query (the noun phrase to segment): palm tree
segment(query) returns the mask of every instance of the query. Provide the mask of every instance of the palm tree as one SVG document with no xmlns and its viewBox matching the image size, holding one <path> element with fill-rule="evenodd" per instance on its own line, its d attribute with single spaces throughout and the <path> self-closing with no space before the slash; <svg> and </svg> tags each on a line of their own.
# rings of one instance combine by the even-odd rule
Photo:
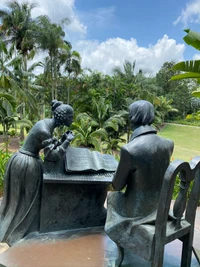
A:
<svg viewBox="0 0 200 267">
<path fill-rule="evenodd" d="M 119 67 L 117 67 L 113 68 L 113 71 L 114 75 L 119 76 L 120 78 L 128 83 L 134 83 L 136 76 L 134 72 L 135 70 L 136 61 L 135 60 L 132 64 L 130 61 L 125 60 L 124 64 L 123 65 L 123 70 Z"/>
<path fill-rule="evenodd" d="M 71 128 L 74 132 L 75 134 L 75 138 L 73 142 L 76 146 L 82 146 L 91 148 L 91 147 L 99 151 L 101 151 L 101 142 L 100 142 L 102 138 L 105 139 L 107 138 L 107 132 L 104 130 L 106 129 L 98 128 L 98 123 L 89 116 L 89 115 L 85 113 L 81 113 L 76 117 L 76 121 L 72 124 Z"/>
<path fill-rule="evenodd" d="M 35 36 L 36 25 L 36 21 L 31 18 L 31 12 L 33 8 L 37 7 L 37 3 L 31 3 L 25 2 L 20 4 L 16 1 L 10 1 L 7 5 L 8 9 L 5 10 L 1 9 L 0 12 L 0 17 L 2 24 L 0 30 L 5 39 L 9 43 L 14 43 L 17 50 L 23 55 L 25 70 L 27 69 L 27 56 L 33 49 L 36 41 Z"/>
<path fill-rule="evenodd" d="M 11 89 L 12 85 L 12 84 L 14 81 L 15 77 L 13 74 L 12 68 L 13 62 L 13 58 L 12 58 L 14 47 L 13 45 L 8 49 L 5 42 L 0 38 L 0 88 L 1 88 L 5 91 Z"/>
<path fill-rule="evenodd" d="M 126 60 L 123 66 L 123 69 L 122 69 L 118 67 L 113 68 L 114 78 L 118 77 L 120 81 L 119 85 L 120 89 L 123 88 L 123 97 L 122 97 L 124 100 L 124 96 L 133 100 L 143 99 L 147 99 L 152 96 L 150 95 L 158 91 L 158 87 L 156 84 L 156 80 L 150 77 L 147 77 L 146 78 L 141 68 L 135 75 L 135 70 L 136 62 L 135 60 L 132 64 L 131 62 Z"/>
<path fill-rule="evenodd" d="M 69 82 L 68 87 L 68 91 L 67 95 L 68 95 L 67 99 L 69 100 L 67 102 L 69 105 L 70 101 L 70 92 L 71 76 L 73 73 L 76 78 L 81 72 L 81 58 L 80 54 L 76 51 L 73 51 L 70 46 L 66 46 L 65 48 L 61 50 L 60 56 L 60 60 L 61 64 L 64 64 L 64 72 L 65 70 L 68 74 L 68 78 Z"/>
<path fill-rule="evenodd" d="M 103 128 L 104 129 L 107 131 L 110 129 L 117 131 L 119 130 L 119 126 L 124 126 L 124 119 L 123 117 L 124 113 L 118 111 L 118 114 L 111 115 L 112 113 L 112 109 L 111 102 L 107 101 L 106 100 L 105 98 L 101 97 L 98 99 L 92 99 L 92 103 L 91 108 L 92 108 L 91 113 L 92 118 L 97 121 L 98 125 L 99 128 Z"/>
<path fill-rule="evenodd" d="M 36 20 L 32 19 L 31 14 L 32 9 L 38 5 L 35 3 L 31 3 L 25 2 L 20 4 L 16 1 L 10 1 L 7 5 L 7 9 L 0 9 L 0 18 L 2 22 L 1 29 L 0 27 L 0 32 L 5 39 L 9 43 L 14 43 L 16 50 L 23 58 L 15 60 L 15 64 L 17 61 L 20 66 L 21 70 L 24 74 L 23 77 L 27 76 L 26 74 L 28 70 L 27 60 L 33 58 L 34 54 L 34 49 L 36 41 Z M 26 77 L 21 84 L 21 88 L 24 92 L 24 93 L 29 91 L 29 85 L 28 80 Z M 22 127 L 21 132 L 21 139 L 25 138 L 24 137 L 24 130 Z M 25 118 L 25 108 L 21 114 L 22 118 Z M 19 66 L 15 70 L 15 74 L 19 70 Z M 25 101 L 23 105 L 25 106 Z"/>
<path fill-rule="evenodd" d="M 37 39 L 39 44 L 39 48 L 43 50 L 48 52 L 48 56 L 46 59 L 46 74 L 50 72 L 51 77 L 51 83 L 52 99 L 56 99 L 57 97 L 58 77 L 60 69 L 60 55 L 59 50 L 63 48 L 71 48 L 71 44 L 70 43 L 63 40 L 65 33 L 63 29 L 61 24 L 51 23 L 50 19 L 46 16 L 41 16 L 37 18 L 38 24 L 37 28 L 38 26 Z M 68 23 L 69 21 L 70 20 L 66 19 L 61 23 Z"/>
<path fill-rule="evenodd" d="M 155 97 L 153 100 L 153 104 L 155 108 L 155 124 L 160 125 L 158 124 L 163 125 L 165 117 L 169 112 L 177 112 L 179 111 L 175 108 L 173 108 L 172 104 L 173 100 L 171 99 L 167 99 L 167 98 L 163 96 L 158 96 L 160 97 Z"/>
<path fill-rule="evenodd" d="M 34 72 L 35 68 L 39 67 L 43 67 L 43 64 L 40 62 L 35 62 L 30 65 L 25 72 L 24 68 L 23 59 L 19 57 L 14 59 L 13 62 L 13 72 L 15 76 L 15 84 L 13 84 L 13 88 L 20 103 L 21 107 L 23 107 L 24 112 L 23 115 L 30 113 L 31 114 L 36 114 L 37 109 L 36 105 L 37 105 L 36 97 L 36 93 L 40 92 L 43 88 L 44 87 L 34 84 L 33 80 L 35 76 Z M 28 107 L 28 109 L 25 108 Z"/>
</svg>

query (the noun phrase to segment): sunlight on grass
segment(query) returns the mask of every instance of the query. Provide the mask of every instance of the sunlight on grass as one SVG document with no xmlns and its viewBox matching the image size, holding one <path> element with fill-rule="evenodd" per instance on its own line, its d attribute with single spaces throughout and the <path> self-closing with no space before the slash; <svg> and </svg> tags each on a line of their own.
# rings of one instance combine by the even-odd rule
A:
<svg viewBox="0 0 200 267">
<path fill-rule="evenodd" d="M 176 159 L 180 159 L 186 161 L 190 161 L 193 157 L 198 156 L 200 156 L 200 127 L 181 125 L 170 124 L 166 124 L 166 126 L 161 130 L 163 131 L 158 132 L 158 135 L 164 138 L 173 140 L 174 144 L 174 151 L 172 156 L 172 160 Z M 123 135 L 123 138 L 126 138 L 126 135 Z M 119 144 L 122 146 L 125 144 Z"/>
<path fill-rule="evenodd" d="M 174 159 L 181 159 L 186 161 L 190 161 L 191 159 L 192 158 L 196 156 L 200 156 L 200 127 L 189 126 L 181 125 L 168 124 L 157 134 L 161 137 L 170 139 L 174 141 L 174 151 L 172 157 Z"/>
</svg>

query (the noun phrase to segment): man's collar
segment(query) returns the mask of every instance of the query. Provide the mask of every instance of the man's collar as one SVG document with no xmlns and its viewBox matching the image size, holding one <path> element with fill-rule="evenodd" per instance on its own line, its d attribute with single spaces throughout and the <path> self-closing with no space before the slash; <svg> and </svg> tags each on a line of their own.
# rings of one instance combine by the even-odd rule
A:
<svg viewBox="0 0 200 267">
<path fill-rule="evenodd" d="M 141 126 L 135 129 L 132 135 L 131 136 L 130 141 L 131 141 L 137 137 L 141 135 L 152 133 L 156 134 L 157 132 L 154 128 L 148 125 L 144 125 L 146 126 Z"/>
</svg>

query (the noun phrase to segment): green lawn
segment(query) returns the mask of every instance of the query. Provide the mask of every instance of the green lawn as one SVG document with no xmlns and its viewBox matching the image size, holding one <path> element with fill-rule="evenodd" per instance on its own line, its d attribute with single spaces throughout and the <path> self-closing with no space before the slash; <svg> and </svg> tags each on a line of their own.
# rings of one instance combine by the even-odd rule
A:
<svg viewBox="0 0 200 267">
<path fill-rule="evenodd" d="M 174 141 L 174 151 L 172 157 L 174 159 L 181 159 L 186 161 L 190 161 L 194 156 L 200 156 L 200 127 L 191 126 L 179 125 L 172 124 L 168 124 L 157 134 L 160 136 Z"/>
</svg>

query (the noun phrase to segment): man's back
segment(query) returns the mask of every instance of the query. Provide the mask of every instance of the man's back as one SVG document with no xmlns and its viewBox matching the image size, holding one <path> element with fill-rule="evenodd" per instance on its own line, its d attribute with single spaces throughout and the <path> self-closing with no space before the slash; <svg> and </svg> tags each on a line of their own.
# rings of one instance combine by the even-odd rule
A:
<svg viewBox="0 0 200 267">
<path fill-rule="evenodd" d="M 170 162 L 170 158 L 173 150 L 173 142 L 169 140 L 163 139 L 155 134 L 150 133 L 143 135 L 139 136 L 129 143 L 122 148 L 128 151 L 131 169 L 127 178 L 127 183 L 126 191 L 124 195 L 124 198 L 126 210 L 126 216 L 128 217 L 147 216 L 156 210 L 157 206 L 158 199 L 164 176 L 164 174 Z"/>
</svg>

